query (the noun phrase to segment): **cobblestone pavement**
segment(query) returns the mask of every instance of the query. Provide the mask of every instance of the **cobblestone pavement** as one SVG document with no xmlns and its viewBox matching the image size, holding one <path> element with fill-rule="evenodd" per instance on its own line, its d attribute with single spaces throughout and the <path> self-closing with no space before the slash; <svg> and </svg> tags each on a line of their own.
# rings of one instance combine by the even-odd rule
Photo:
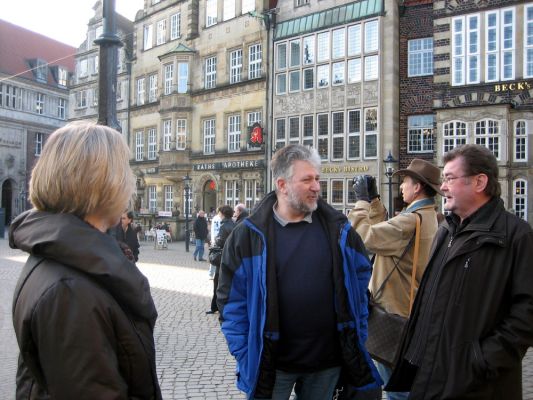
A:
<svg viewBox="0 0 533 400">
<path fill-rule="evenodd" d="M 157 368 L 164 399 L 231 400 L 246 399 L 234 386 L 234 360 L 229 354 L 223 337 L 220 331 L 216 316 L 206 316 L 204 312 L 208 309 L 212 290 L 212 281 L 207 278 L 208 263 L 192 261 L 193 245 L 189 254 L 185 252 L 183 242 L 169 244 L 167 250 L 154 250 L 153 243 L 142 242 L 139 267 L 149 279 L 159 315 L 155 330 L 155 336 L 157 351 Z M 18 351 L 11 321 L 12 295 L 18 275 L 26 257 L 23 253 L 9 248 L 6 238 L 0 241 L 0 400 L 14 399 L 16 363 Z M 533 400 L 533 351 L 529 351 L 524 361 L 524 399 Z"/>
</svg>

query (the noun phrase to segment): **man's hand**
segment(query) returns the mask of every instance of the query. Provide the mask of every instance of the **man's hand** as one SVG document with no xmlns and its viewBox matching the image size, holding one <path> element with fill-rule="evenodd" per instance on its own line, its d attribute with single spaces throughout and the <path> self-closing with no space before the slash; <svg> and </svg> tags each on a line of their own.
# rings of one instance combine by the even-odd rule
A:
<svg viewBox="0 0 533 400">
<path fill-rule="evenodd" d="M 360 175 L 353 178 L 353 187 L 356 199 L 356 201 L 364 200 L 365 201 L 370 202 L 370 199 L 365 176 L 361 175 Z"/>
<path fill-rule="evenodd" d="M 367 188 L 370 201 L 376 198 L 380 197 L 377 190 L 376 180 L 374 177 L 366 175 L 365 177 L 367 182 Z"/>
</svg>

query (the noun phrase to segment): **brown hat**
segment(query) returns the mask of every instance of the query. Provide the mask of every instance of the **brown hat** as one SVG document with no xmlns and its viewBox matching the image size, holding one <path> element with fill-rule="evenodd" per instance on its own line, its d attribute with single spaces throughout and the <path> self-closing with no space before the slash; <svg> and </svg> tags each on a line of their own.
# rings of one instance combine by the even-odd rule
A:
<svg viewBox="0 0 533 400">
<path fill-rule="evenodd" d="M 393 175 L 407 175 L 412 177 L 428 185 L 441 195 L 444 195 L 440 189 L 440 178 L 441 174 L 440 169 L 429 162 L 421 159 L 413 159 L 407 169 L 403 169 L 395 171 Z"/>
</svg>

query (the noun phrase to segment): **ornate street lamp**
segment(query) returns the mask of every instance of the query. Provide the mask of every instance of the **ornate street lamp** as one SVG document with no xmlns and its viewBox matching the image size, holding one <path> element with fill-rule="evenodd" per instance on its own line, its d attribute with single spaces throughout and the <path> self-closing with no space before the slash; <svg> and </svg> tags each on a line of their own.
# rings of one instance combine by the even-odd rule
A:
<svg viewBox="0 0 533 400">
<path fill-rule="evenodd" d="M 387 158 L 383 161 L 385 164 L 385 175 L 388 179 L 389 202 L 389 207 L 388 214 L 389 218 L 393 218 L 393 207 L 392 182 L 392 178 L 394 171 L 394 166 L 398 161 L 392 155 L 390 149 Z"/>
<path fill-rule="evenodd" d="M 190 183 L 192 179 L 188 174 L 182 178 L 185 184 L 184 188 L 185 190 L 185 248 L 186 252 L 189 252 L 190 233 L 189 228 L 190 201 L 190 189 L 191 191 Z"/>
</svg>

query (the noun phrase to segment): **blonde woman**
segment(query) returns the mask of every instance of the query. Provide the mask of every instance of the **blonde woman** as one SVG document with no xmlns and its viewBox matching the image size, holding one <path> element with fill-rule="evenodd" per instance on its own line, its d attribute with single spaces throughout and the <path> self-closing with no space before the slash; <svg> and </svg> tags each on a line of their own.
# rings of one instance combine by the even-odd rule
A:
<svg viewBox="0 0 533 400">
<path fill-rule="evenodd" d="M 161 399 L 156 373 L 153 329 L 157 315 L 147 280 L 122 252 L 117 242 L 105 233 L 107 229 L 116 226 L 133 193 L 134 179 L 129 163 L 129 148 L 121 135 L 108 127 L 85 123 L 76 123 L 60 128 L 50 136 L 32 173 L 30 184 L 30 200 L 35 208 L 17 217 L 10 227 L 10 246 L 30 253 L 15 290 L 13 305 L 13 321 L 20 352 L 17 376 L 16 399 Z"/>
</svg>

